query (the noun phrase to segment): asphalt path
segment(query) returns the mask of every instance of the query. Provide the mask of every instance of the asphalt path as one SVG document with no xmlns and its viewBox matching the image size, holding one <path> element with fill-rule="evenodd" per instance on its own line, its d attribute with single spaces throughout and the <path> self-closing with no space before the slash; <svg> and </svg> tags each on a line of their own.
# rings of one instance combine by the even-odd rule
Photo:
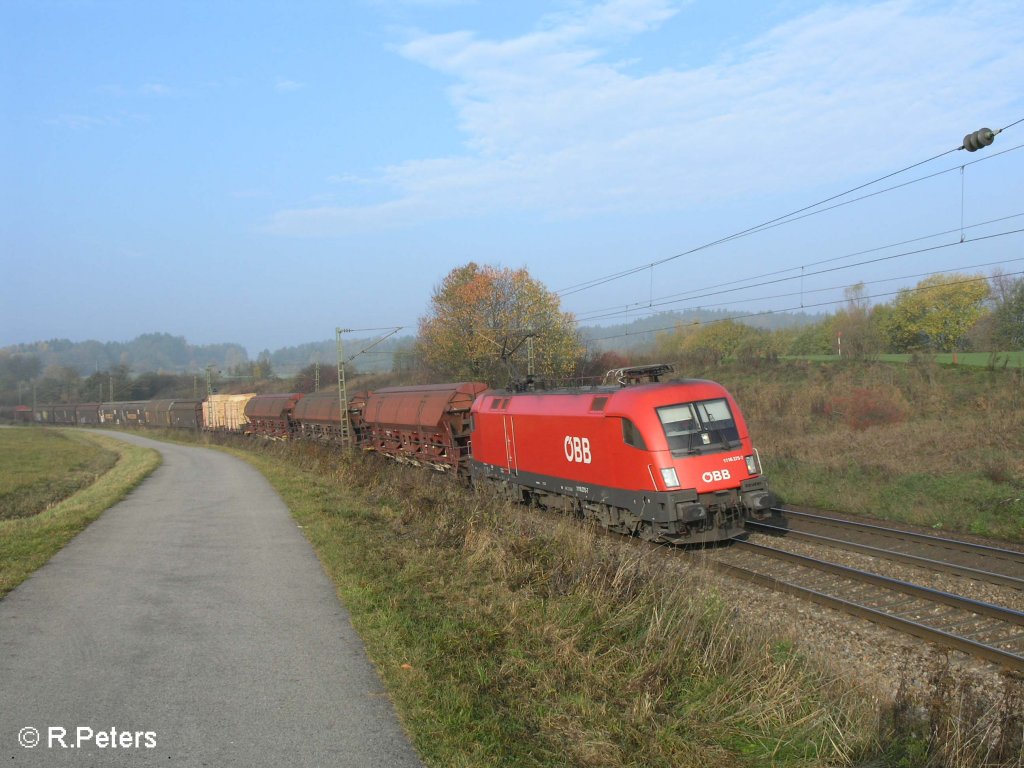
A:
<svg viewBox="0 0 1024 768">
<path fill-rule="evenodd" d="M 0 603 L 0 765 L 23 766 L 361 766 L 420 766 L 420 762 L 398 722 L 360 640 L 309 545 L 276 492 L 248 464 L 215 450 L 159 443 L 136 435 L 111 435 L 161 451 L 165 463 L 123 501 L 109 510 Z"/>
</svg>

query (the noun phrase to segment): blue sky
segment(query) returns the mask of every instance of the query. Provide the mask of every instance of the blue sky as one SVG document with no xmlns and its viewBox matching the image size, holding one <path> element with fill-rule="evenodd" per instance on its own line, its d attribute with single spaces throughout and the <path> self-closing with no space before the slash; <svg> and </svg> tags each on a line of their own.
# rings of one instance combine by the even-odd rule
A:
<svg viewBox="0 0 1024 768">
<path fill-rule="evenodd" d="M 183 335 L 195 343 L 237 341 L 256 351 L 331 337 L 336 326 L 412 325 L 427 309 L 431 291 L 449 270 L 471 260 L 527 269 L 553 290 L 674 256 L 958 146 L 965 132 L 1002 127 L 1024 117 L 1024 11 L 1019 2 L 729 2 L 630 0 L 501 3 L 447 0 L 354 0 L 350 2 L 116 2 L 109 0 L 0 0 L 0 345 L 51 338 L 126 340 L 150 330 Z M 670 296 L 686 299 L 664 307 L 727 306 L 743 313 L 839 300 L 844 285 L 867 280 L 870 294 L 893 291 L 927 273 L 1002 261 L 1004 272 L 1024 271 L 1021 234 L 999 235 L 1024 226 L 1024 216 L 982 226 L 970 225 L 1024 213 L 1024 122 L 978 153 L 955 152 L 866 191 L 948 170 L 926 181 L 678 259 L 563 299 L 564 309 L 614 322 L 641 315 Z M 804 279 L 723 294 L 704 288 L 778 270 L 797 277 L 803 266 Z M 818 275 L 810 264 L 829 259 L 834 267 L 885 256 L 895 258 Z M 965 243 L 914 255 L 897 255 L 921 247 L 958 243 L 963 220 Z M 883 246 L 952 230 L 949 234 L 900 247 Z"/>
</svg>

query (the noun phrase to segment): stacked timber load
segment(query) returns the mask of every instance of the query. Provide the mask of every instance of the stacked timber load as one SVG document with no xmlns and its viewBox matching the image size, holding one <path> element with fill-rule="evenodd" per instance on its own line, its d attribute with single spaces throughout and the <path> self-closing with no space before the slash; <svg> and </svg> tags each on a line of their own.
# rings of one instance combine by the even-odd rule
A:
<svg viewBox="0 0 1024 768">
<path fill-rule="evenodd" d="M 203 418 L 206 429 L 226 431 L 242 431 L 249 422 L 245 414 L 245 405 L 254 397 L 255 393 L 220 395 L 211 395 L 203 404 Z"/>
</svg>

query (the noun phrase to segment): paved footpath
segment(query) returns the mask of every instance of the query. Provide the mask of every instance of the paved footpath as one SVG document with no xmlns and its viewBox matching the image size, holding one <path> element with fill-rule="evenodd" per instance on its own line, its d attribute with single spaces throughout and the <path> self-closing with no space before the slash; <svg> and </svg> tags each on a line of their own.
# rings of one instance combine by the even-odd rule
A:
<svg viewBox="0 0 1024 768">
<path fill-rule="evenodd" d="M 109 510 L 0 603 L 0 766 L 271 766 L 282 768 L 306 766 L 420 766 L 419 762 L 330 583 L 281 499 L 259 474 L 243 462 L 218 451 L 153 442 L 137 435 L 115 435 L 130 442 L 159 449 L 165 462 L 125 500 Z M 40 743 L 27 749 L 18 740 L 33 741 L 33 732 Z"/>
</svg>

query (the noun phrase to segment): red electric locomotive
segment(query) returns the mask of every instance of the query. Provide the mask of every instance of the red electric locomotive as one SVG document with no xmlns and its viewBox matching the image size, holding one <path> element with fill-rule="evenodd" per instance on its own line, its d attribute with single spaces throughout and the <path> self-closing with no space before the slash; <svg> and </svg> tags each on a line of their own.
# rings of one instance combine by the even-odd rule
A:
<svg viewBox="0 0 1024 768">
<path fill-rule="evenodd" d="M 511 496 L 590 517 L 612 530 L 663 542 L 702 543 L 729 539 L 742 531 L 745 518 L 766 516 L 774 502 L 738 406 L 723 386 L 710 381 L 685 380 L 677 382 L 539 392 L 486 392 L 474 401 L 471 472 L 477 481 L 493 483 L 511 491 Z"/>
</svg>

